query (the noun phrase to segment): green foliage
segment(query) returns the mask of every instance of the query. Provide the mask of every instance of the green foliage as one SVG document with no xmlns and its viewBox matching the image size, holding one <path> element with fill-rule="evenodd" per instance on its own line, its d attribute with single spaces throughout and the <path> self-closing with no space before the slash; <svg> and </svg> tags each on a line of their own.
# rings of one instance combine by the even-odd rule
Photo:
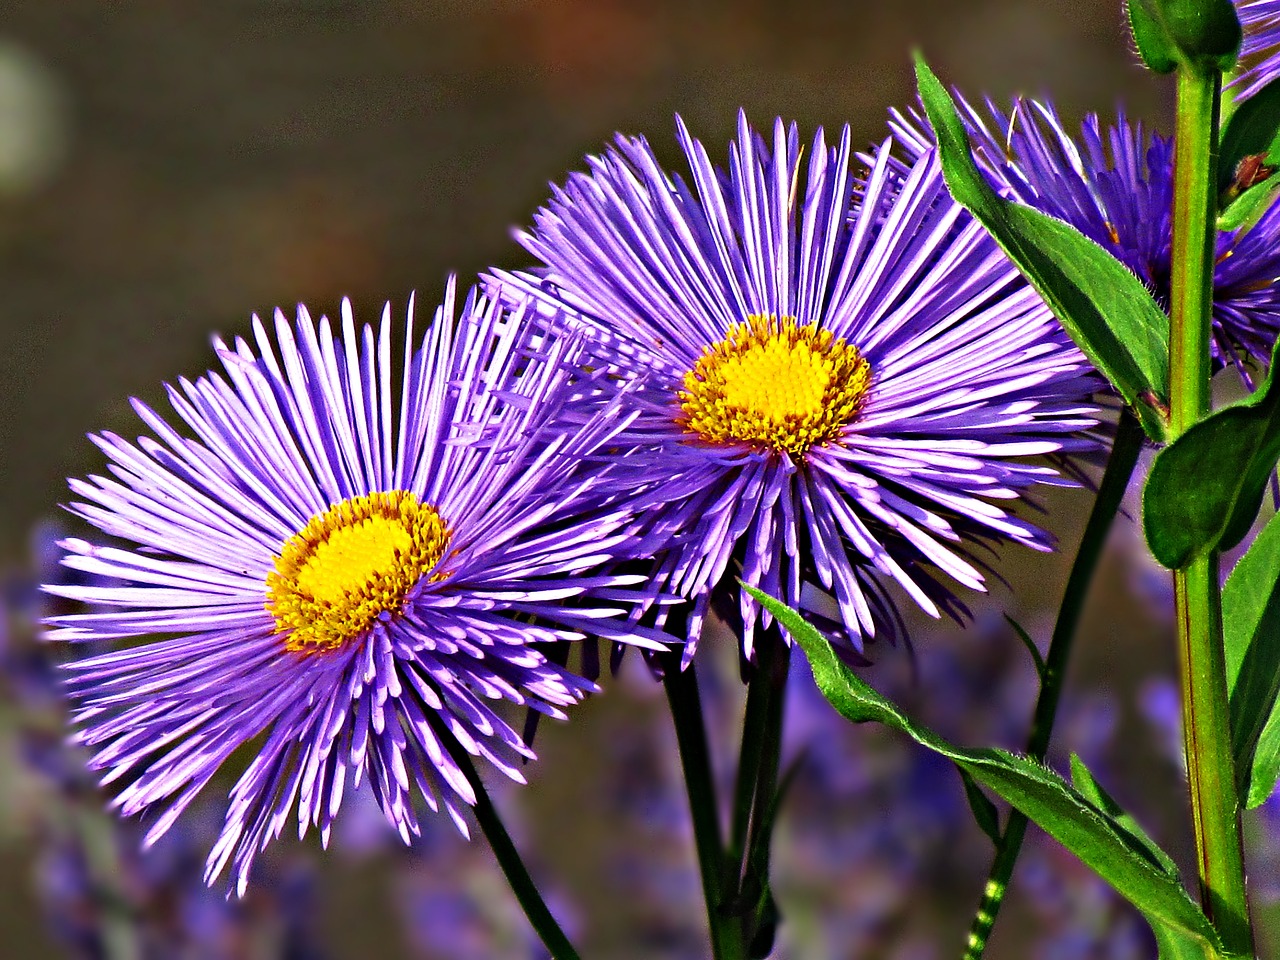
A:
<svg viewBox="0 0 1280 960">
<path fill-rule="evenodd" d="M 1217 225 L 1220 230 L 1235 230 L 1254 221 L 1274 199 L 1280 186 L 1280 82 L 1273 82 L 1251 97 L 1240 102 L 1223 129 L 1220 140 L 1218 188 L 1222 210 Z"/>
<path fill-rule="evenodd" d="M 1251 97 L 1240 102 L 1222 129 L 1219 152 L 1219 192 L 1228 192 L 1236 178 L 1238 165 L 1247 158 L 1259 156 L 1272 167 L 1280 163 L 1280 81 L 1274 81 Z"/>
<path fill-rule="evenodd" d="M 980 829 L 998 846 L 1001 840 L 1002 833 L 999 822 L 999 815 L 996 806 L 983 792 L 971 775 L 962 767 L 957 767 L 969 806 Z"/>
<path fill-rule="evenodd" d="M 1228 549 L 1242 541 L 1258 514 L 1267 483 L 1280 455 L 1280 385 L 1276 384 L 1280 349 L 1278 342 L 1267 379 L 1251 396 L 1213 413 L 1190 428 L 1157 456 L 1143 493 L 1143 519 L 1147 540 L 1155 558 L 1167 567 L 1177 569 L 1214 550 Z"/>
<path fill-rule="evenodd" d="M 1167 436 L 1168 356 L 1169 320 L 1140 280 L 1109 253 L 1066 223 L 996 195 L 974 162 L 965 129 L 950 96 L 922 59 L 917 57 L 916 69 L 920 96 L 937 140 L 944 177 L 953 197 L 980 221 L 1052 309 L 1075 342 L 1137 412 L 1148 435 L 1162 442 Z"/>
<path fill-rule="evenodd" d="M 1177 68 L 1178 58 L 1178 51 L 1160 23 L 1140 0 L 1128 0 L 1126 6 L 1131 33 L 1138 53 L 1144 64 L 1154 72 L 1164 74 L 1173 72 Z"/>
<path fill-rule="evenodd" d="M 1242 37 L 1241 26 L 1233 3 L 1229 0 L 1128 0 L 1129 19 L 1135 42 L 1144 63 L 1157 72 L 1168 73 L 1180 64 L 1201 72 L 1230 70 L 1236 61 Z"/>
<path fill-rule="evenodd" d="M 744 583 L 743 587 L 779 621 L 807 656 L 818 688 L 837 711 L 854 723 L 877 722 L 888 725 L 955 763 L 964 773 L 1023 812 L 1100 875 L 1144 914 L 1156 934 L 1162 960 L 1229 960 L 1214 927 L 1184 890 L 1170 861 L 1127 816 L 1113 812 L 1117 808 L 1086 771 L 1077 774 L 1088 793 L 1070 786 L 1057 773 L 1031 760 L 1002 750 L 958 748 L 908 718 L 899 708 L 864 682 L 839 659 L 829 642 L 798 613 L 772 597 Z"/>
<path fill-rule="evenodd" d="M 1111 818 L 1141 845 L 1152 864 L 1169 876 L 1177 879 L 1179 875 L 1177 865 L 1154 841 L 1130 814 L 1126 813 L 1098 782 L 1079 756 L 1073 753 L 1070 758 L 1073 786 L 1092 804 Z"/>
<path fill-rule="evenodd" d="M 1217 229 L 1230 231 L 1236 230 L 1255 221 L 1275 199 L 1280 187 L 1280 171 L 1254 183 L 1233 199 L 1227 198 L 1227 205 L 1217 219 Z"/>
<path fill-rule="evenodd" d="M 1039 680 L 1043 684 L 1046 678 L 1047 666 L 1043 656 L 1035 642 L 1021 625 L 1006 613 L 1004 617 L 1029 653 L 1033 660 Z"/>
<path fill-rule="evenodd" d="M 1223 624 L 1227 672 L 1230 695 L 1232 741 L 1241 800 L 1253 808 L 1269 798 L 1280 775 L 1280 713 L 1276 702 L 1280 692 L 1280 513 L 1272 518 L 1231 572 L 1223 590 Z"/>
</svg>

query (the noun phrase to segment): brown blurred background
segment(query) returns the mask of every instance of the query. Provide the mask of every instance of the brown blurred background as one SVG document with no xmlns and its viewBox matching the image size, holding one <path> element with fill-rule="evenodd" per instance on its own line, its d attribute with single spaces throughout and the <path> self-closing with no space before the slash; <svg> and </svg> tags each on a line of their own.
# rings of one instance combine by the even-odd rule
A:
<svg viewBox="0 0 1280 960">
<path fill-rule="evenodd" d="M 133 427 L 125 397 L 158 398 L 160 382 L 201 372 L 210 362 L 209 333 L 243 331 L 251 313 L 304 302 L 330 311 L 343 294 L 368 318 L 389 298 L 401 305 L 413 289 L 432 302 L 449 270 L 468 278 L 489 264 L 519 261 L 508 227 L 528 222 L 547 188 L 618 131 L 644 132 L 666 156 L 673 156 L 672 113 L 679 112 L 709 145 L 727 144 L 739 105 L 759 124 L 779 114 L 803 126 L 852 124 L 856 143 L 880 138 L 887 107 L 912 101 L 909 51 L 920 46 L 940 75 L 971 93 L 1050 92 L 1069 116 L 1126 102 L 1136 114 L 1152 114 L 1164 100 L 1164 85 L 1132 66 L 1118 0 L 915 0 L 676 1 L 670 0 L 237 0 L 218 2 L 19 1 L 0 12 L 0 370 L 6 392 L 0 440 L 0 543 L 8 554 L 22 546 L 30 522 L 64 496 L 63 478 L 96 464 L 86 430 Z"/>
<path fill-rule="evenodd" d="M 642 132 L 674 163 L 672 114 L 679 111 L 714 153 L 730 139 L 739 105 L 759 124 L 781 113 L 802 126 L 852 124 L 855 143 L 880 139 L 887 107 L 913 102 L 909 51 L 921 47 L 940 76 L 971 94 L 1051 93 L 1068 120 L 1124 102 L 1131 115 L 1164 120 L 1169 87 L 1132 64 L 1118 0 L 737 0 L 224 0 L 220 2 L 20 0 L 0 8 L 0 366 L 6 393 L 0 425 L 0 561 L 22 563 L 31 526 L 65 496 L 65 476 L 100 468 L 87 430 L 137 431 L 127 397 L 161 401 L 161 381 L 199 374 L 212 362 L 209 335 L 243 332 L 250 314 L 306 302 L 314 312 L 333 311 L 341 295 L 352 296 L 358 317 L 373 318 L 386 298 L 400 308 L 412 290 L 432 304 L 451 270 L 466 280 L 489 264 L 522 262 L 508 228 L 528 222 L 548 187 L 618 131 Z M 33 917 L 25 855 L 11 846 L 0 862 L 0 956 L 53 957 Z M 397 956 L 397 943 L 379 938 L 377 880 L 333 905 L 335 957 Z M 1104 675 L 1116 665 L 1114 641 L 1133 629 L 1095 611 L 1081 669 Z M 1018 601 L 1027 611 L 1056 600 L 1063 574 L 1062 559 L 1020 558 L 1018 580 L 1046 590 Z M 591 850 L 575 855 L 553 836 L 540 845 L 570 891 L 590 899 Z M 571 762 L 574 724 L 548 732 L 543 768 Z M 1068 544 L 1084 498 L 1068 494 L 1061 529 Z M 650 708 L 589 704 L 582 729 L 598 711 Z"/>
</svg>

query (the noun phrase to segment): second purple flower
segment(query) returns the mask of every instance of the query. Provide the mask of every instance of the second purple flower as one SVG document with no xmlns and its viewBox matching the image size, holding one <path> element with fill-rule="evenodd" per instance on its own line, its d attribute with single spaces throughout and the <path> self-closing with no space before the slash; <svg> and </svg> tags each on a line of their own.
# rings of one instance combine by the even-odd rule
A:
<svg viewBox="0 0 1280 960">
<path fill-rule="evenodd" d="M 804 161 L 798 131 L 778 121 L 769 142 L 741 120 L 727 169 L 717 168 L 680 122 L 677 135 L 689 163 L 691 183 L 662 170 L 645 139 L 626 137 L 558 191 L 520 240 L 546 266 L 532 273 L 496 273 L 495 284 L 511 298 L 533 294 L 555 310 L 578 314 L 605 361 L 645 379 L 641 416 L 618 438 L 634 444 L 625 460 L 649 520 L 671 536 L 655 560 L 656 581 L 693 600 L 687 660 L 716 587 L 736 576 L 841 628 L 855 649 L 872 636 L 901 633 L 901 619 L 884 584 L 892 580 L 931 616 L 964 614 L 948 582 L 981 591 L 986 578 L 974 548 L 1005 539 L 1048 550 L 1051 538 L 1004 506 L 1036 482 L 1057 482 L 1055 469 L 1036 457 L 1087 448 L 1096 410 L 1087 399 L 1100 383 L 1050 312 L 980 227 L 948 196 L 935 160 L 925 156 L 902 181 L 886 148 L 878 153 L 856 206 L 849 131 L 831 148 L 819 130 Z M 750 658 L 759 611 L 746 595 L 740 597 L 745 654 Z"/>
</svg>

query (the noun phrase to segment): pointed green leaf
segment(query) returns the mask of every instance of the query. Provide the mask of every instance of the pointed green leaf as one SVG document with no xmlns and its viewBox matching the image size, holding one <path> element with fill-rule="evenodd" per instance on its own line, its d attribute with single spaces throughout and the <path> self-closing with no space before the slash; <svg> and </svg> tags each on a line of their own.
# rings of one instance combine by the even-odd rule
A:
<svg viewBox="0 0 1280 960">
<path fill-rule="evenodd" d="M 1233 186 L 1241 163 L 1252 157 L 1259 157 L 1269 165 L 1275 167 L 1280 156 L 1280 81 L 1271 83 L 1249 98 L 1240 102 L 1225 124 L 1220 137 L 1219 164 L 1219 192 L 1226 193 Z"/>
<path fill-rule="evenodd" d="M 1039 679 L 1043 684 L 1047 668 L 1044 659 L 1035 642 L 1020 624 L 1006 613 L 1004 617 L 1013 629 L 1033 659 Z"/>
<path fill-rule="evenodd" d="M 998 847 L 1002 835 L 996 806 L 982 791 L 971 775 L 962 767 L 957 766 L 967 800 L 979 827 Z"/>
<path fill-rule="evenodd" d="M 1241 799 L 1251 808 L 1269 798 L 1280 775 L 1280 710 L 1276 709 L 1280 690 L 1280 513 L 1271 519 L 1233 569 L 1222 591 L 1223 624 L 1230 698 L 1232 739 Z"/>
<path fill-rule="evenodd" d="M 1229 204 L 1217 218 L 1217 228 L 1222 231 L 1233 231 L 1252 224 L 1258 219 L 1275 200 L 1280 188 L 1280 170 L 1268 176 L 1263 180 L 1248 187 L 1233 200 L 1229 200 Z"/>
<path fill-rule="evenodd" d="M 1250 397 L 1217 411 L 1190 428 L 1157 456 L 1143 492 L 1143 520 L 1147 541 L 1155 557 L 1166 567 L 1177 569 L 1212 551 L 1229 549 L 1244 538 L 1257 516 L 1269 477 L 1280 459 L 1280 372 L 1280 345 L 1278 341 L 1267 378 Z"/>
<path fill-rule="evenodd" d="M 885 723 L 955 763 L 974 779 L 1020 810 L 1100 875 L 1142 912 L 1155 931 L 1163 960 L 1221 960 L 1226 957 L 1215 929 L 1177 880 L 1152 859 L 1152 852 L 1125 827 L 1045 766 L 1002 750 L 958 748 L 913 722 L 895 704 L 875 691 L 841 661 L 828 641 L 797 612 L 759 590 L 744 584 L 742 588 L 758 600 L 779 622 L 808 657 L 815 682 L 828 701 L 849 721 Z"/>
<path fill-rule="evenodd" d="M 1139 279 L 1110 254 L 1070 225 L 997 195 L 974 162 L 964 126 L 948 93 L 919 56 L 915 64 L 920 96 L 936 137 L 944 177 L 953 197 L 979 220 L 1054 312 L 1078 346 L 1138 413 L 1148 435 L 1157 440 L 1165 439 L 1168 386 L 1168 319 Z"/>
<path fill-rule="evenodd" d="M 1154 841 L 1134 818 L 1123 810 L 1119 805 L 1105 790 L 1077 754 L 1071 753 L 1070 760 L 1073 786 L 1089 801 L 1128 833 L 1146 853 L 1152 864 L 1177 881 L 1180 876 L 1176 864 Z"/>
</svg>

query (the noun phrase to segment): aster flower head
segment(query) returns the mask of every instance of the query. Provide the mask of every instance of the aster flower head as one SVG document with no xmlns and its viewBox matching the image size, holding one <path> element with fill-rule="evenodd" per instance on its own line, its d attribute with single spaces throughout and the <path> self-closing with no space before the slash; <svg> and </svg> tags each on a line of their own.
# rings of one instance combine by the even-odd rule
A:
<svg viewBox="0 0 1280 960">
<path fill-rule="evenodd" d="M 300 835 L 315 825 L 326 844 L 345 789 L 367 781 L 383 812 L 405 840 L 421 831 L 415 801 L 446 809 L 465 834 L 460 805 L 475 802 L 471 784 L 449 754 L 450 740 L 519 781 L 515 760 L 533 754 L 489 701 L 511 701 L 557 717 L 593 686 L 547 659 L 544 644 L 595 635 L 660 647 L 653 637 L 604 619 L 626 605 L 635 577 L 592 572 L 631 543 L 627 514 L 588 500 L 578 463 L 625 423 L 603 407 L 592 420 L 561 428 L 554 421 L 565 395 L 590 374 L 567 375 L 576 347 L 569 341 L 536 340 L 520 309 L 508 310 L 471 293 L 456 319 L 453 284 L 416 348 L 410 302 L 402 370 L 392 364 L 392 317 L 358 331 L 347 302 L 338 329 L 300 309 L 296 325 L 276 313 L 273 337 L 255 317 L 254 341 L 214 342 L 224 370 L 168 389 L 170 404 L 192 437 L 140 402 L 133 405 L 153 435 L 131 442 L 108 432 L 93 438 L 110 462 L 109 475 L 71 481 L 74 513 L 131 548 L 64 539 L 67 567 L 113 578 L 119 586 L 49 586 L 47 590 L 99 606 L 96 612 L 50 618 L 52 640 L 149 639 L 67 664 L 75 721 L 122 814 L 154 814 L 148 841 L 161 836 L 236 750 L 252 742 L 253 758 L 232 789 L 225 824 L 206 866 L 209 882 L 230 863 L 243 893 L 254 856 L 296 816 Z"/>
<path fill-rule="evenodd" d="M 1238 100 L 1251 97 L 1280 75 L 1280 0 L 1235 0 L 1243 32 L 1240 56 L 1245 66 L 1231 82 L 1232 86 L 1239 88 L 1236 93 Z"/>
<path fill-rule="evenodd" d="M 622 463 L 653 491 L 636 495 L 647 519 L 672 537 L 656 561 L 656 579 L 694 601 L 685 656 L 690 657 L 713 590 L 731 574 L 794 605 L 829 614 L 857 648 L 865 637 L 902 629 L 886 583 L 892 581 L 932 616 L 964 612 L 942 579 L 984 589 L 974 546 L 1004 539 L 1047 550 L 1049 537 L 1002 506 L 1031 484 L 1057 478 L 1051 466 L 1026 459 L 1089 445 L 1075 433 L 1096 423 L 1086 398 L 1098 383 L 1053 316 L 984 232 L 948 195 L 934 157 L 925 157 L 899 182 L 886 145 L 873 161 L 862 202 L 851 216 L 854 180 L 848 128 L 832 147 L 819 130 L 804 160 L 797 129 L 777 121 L 770 141 L 756 134 L 742 116 L 726 169 L 718 169 L 680 121 L 677 128 L 692 180 L 663 171 L 645 139 L 620 136 L 613 150 L 589 160 L 591 173 L 572 176 L 519 239 L 545 266 L 531 274 L 496 273 L 492 281 L 509 296 L 535 295 L 556 310 L 575 314 L 617 366 L 642 372 L 641 416 L 618 437 L 636 445 Z M 759 610 L 745 592 L 739 599 L 749 657 Z"/>
<path fill-rule="evenodd" d="M 1096 114 L 1083 120 L 1079 141 L 1072 140 L 1051 104 L 1020 98 L 1008 113 L 989 100 L 983 109 L 973 106 L 957 95 L 977 160 L 997 191 L 1068 223 L 1107 250 L 1144 281 L 1158 301 L 1167 306 L 1171 256 L 1173 183 L 1173 142 L 1119 115 L 1114 125 L 1104 127 Z M 1215 269 L 1212 347 L 1216 363 L 1268 362 L 1280 325 L 1280 205 L 1272 205 L 1252 224 L 1236 231 L 1219 231 Z M 913 160 L 933 149 L 933 133 L 917 112 L 906 115 L 893 110 L 890 125 L 904 152 Z"/>
</svg>

